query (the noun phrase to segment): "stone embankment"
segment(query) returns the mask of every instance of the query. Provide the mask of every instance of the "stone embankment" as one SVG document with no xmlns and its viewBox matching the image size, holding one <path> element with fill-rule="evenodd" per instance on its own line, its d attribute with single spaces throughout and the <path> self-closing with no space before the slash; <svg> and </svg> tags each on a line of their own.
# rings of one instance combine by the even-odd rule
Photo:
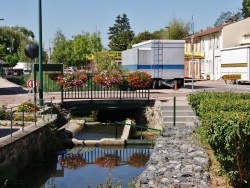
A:
<svg viewBox="0 0 250 188">
<path fill-rule="evenodd" d="M 157 139 L 154 150 L 147 164 L 147 168 L 138 178 L 137 183 L 137 187 L 144 188 L 189 188 L 193 187 L 198 188 L 210 188 L 209 184 L 210 178 L 208 171 L 209 163 L 209 157 L 205 149 L 199 146 L 198 142 L 194 136 L 194 131 L 196 127 L 195 122 L 181 123 L 176 123 L 176 126 L 174 126 L 165 122 L 164 125 L 164 132 L 162 136 Z"/>
</svg>

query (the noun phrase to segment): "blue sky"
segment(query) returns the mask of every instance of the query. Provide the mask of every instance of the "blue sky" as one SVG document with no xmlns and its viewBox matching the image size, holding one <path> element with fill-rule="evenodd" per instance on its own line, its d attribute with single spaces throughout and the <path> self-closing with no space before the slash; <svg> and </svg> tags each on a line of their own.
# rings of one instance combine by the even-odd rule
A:
<svg viewBox="0 0 250 188">
<path fill-rule="evenodd" d="M 242 7 L 242 0 L 158 0 L 70 0 L 42 0 L 42 15 L 43 37 L 43 43 L 47 49 L 49 46 L 49 41 L 53 39 L 57 30 L 61 29 L 64 34 L 69 39 L 74 35 L 84 32 L 91 32 L 100 31 L 102 39 L 103 45 L 107 47 L 108 41 L 108 36 L 109 28 L 114 25 L 116 17 L 124 13 L 128 16 L 132 30 L 137 34 L 146 30 L 150 32 L 166 27 L 174 17 L 182 20 L 186 22 L 190 21 L 194 14 L 194 25 L 195 31 L 213 26 L 215 22 L 222 12 L 230 11 L 234 13 L 238 12 Z M 0 26 L 23 26 L 33 31 L 38 42 L 38 0 L 0 0 L 0 18 L 4 18 L 4 21 L 0 21 Z"/>
</svg>

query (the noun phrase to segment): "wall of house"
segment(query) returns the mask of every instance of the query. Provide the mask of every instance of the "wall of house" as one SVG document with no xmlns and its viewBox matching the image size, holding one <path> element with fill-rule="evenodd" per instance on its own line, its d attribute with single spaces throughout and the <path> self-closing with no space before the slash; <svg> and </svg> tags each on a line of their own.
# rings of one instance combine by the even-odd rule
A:
<svg viewBox="0 0 250 188">
<path fill-rule="evenodd" d="M 243 35 L 245 34 L 249 34 L 250 32 L 250 17 L 245 19 L 234 23 L 227 25 L 223 27 L 223 39 L 222 48 L 227 48 L 239 46 L 243 41 Z"/>
<path fill-rule="evenodd" d="M 221 32 L 215 32 L 217 33 L 208 34 L 210 35 L 201 36 L 201 51 L 205 53 L 205 56 L 203 65 L 200 67 L 204 70 L 202 70 L 202 75 L 206 80 L 208 76 L 211 80 L 215 80 L 219 79 L 220 75 L 220 74 L 218 71 L 218 67 L 220 67 L 220 59 L 221 41 Z"/>
</svg>

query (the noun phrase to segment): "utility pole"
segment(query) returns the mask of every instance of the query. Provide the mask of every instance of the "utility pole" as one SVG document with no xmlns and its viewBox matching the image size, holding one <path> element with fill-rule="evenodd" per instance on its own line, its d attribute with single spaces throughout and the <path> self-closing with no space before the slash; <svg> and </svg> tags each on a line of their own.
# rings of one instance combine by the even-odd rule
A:
<svg viewBox="0 0 250 188">
<path fill-rule="evenodd" d="M 192 93 L 193 91 L 193 86 L 194 72 L 194 15 L 192 15 L 191 29 L 192 31 L 191 43 L 192 53 L 192 70 L 191 68 L 192 72 Z"/>
<path fill-rule="evenodd" d="M 40 81 L 39 88 L 39 105 L 42 106 L 43 106 L 44 101 L 43 100 L 43 77 L 42 60 L 42 4 L 41 0 L 39 0 L 38 2 L 38 6 L 39 12 L 38 10 L 39 16 L 38 15 L 39 31 L 39 83 Z"/>
</svg>

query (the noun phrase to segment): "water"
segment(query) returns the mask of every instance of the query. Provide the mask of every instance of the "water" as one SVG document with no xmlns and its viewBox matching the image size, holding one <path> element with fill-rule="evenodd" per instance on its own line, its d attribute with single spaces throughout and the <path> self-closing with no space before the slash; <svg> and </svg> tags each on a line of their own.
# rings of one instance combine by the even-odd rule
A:
<svg viewBox="0 0 250 188">
<path fill-rule="evenodd" d="M 145 165 L 149 158 L 153 150 L 153 149 L 146 146 L 129 146 L 125 148 L 124 147 L 108 149 L 102 148 L 94 148 L 76 147 L 69 149 L 65 149 L 58 152 L 55 158 L 51 158 L 51 160 L 47 165 L 39 166 L 35 166 L 38 164 L 33 164 L 34 168 L 30 171 L 26 170 L 19 176 L 19 186 L 17 183 L 16 187 L 35 188 L 89 188 L 87 187 L 94 188 L 101 184 L 105 185 L 108 180 L 112 180 L 113 185 L 117 185 L 120 181 L 123 188 L 129 187 L 128 184 L 131 180 L 141 174 L 145 169 Z M 114 138 L 115 132 L 115 125 L 105 125 L 92 126 L 88 126 L 76 134 L 74 138 L 87 140 L 88 139 Z M 118 126 L 118 136 L 120 136 L 124 127 Z"/>
<path fill-rule="evenodd" d="M 73 148 L 73 149 L 66 151 L 66 153 L 62 155 L 58 156 L 58 161 L 56 169 L 51 175 L 50 177 L 46 182 L 43 187 L 47 188 L 52 187 L 65 188 L 72 187 L 77 188 L 88 187 L 96 187 L 101 184 L 106 184 L 108 178 L 110 177 L 115 186 L 120 180 L 124 188 L 128 187 L 128 182 L 137 176 L 140 175 L 145 168 L 145 164 L 147 161 L 152 151 L 152 149 L 129 148 L 113 150 L 114 149 L 88 148 Z M 60 161 L 75 158 L 70 162 L 65 162 L 63 166 Z M 108 156 L 105 158 L 99 158 L 103 156 Z M 79 165 L 73 165 L 74 162 Z"/>
<path fill-rule="evenodd" d="M 73 137 L 80 140 L 98 140 L 104 138 L 115 138 L 116 136 L 116 129 L 115 125 L 109 124 L 111 125 L 103 124 L 99 124 L 95 125 L 92 125 L 86 126 Z M 118 124 L 117 129 L 117 136 L 118 138 L 121 137 L 123 129 L 123 126 L 119 126 Z"/>
</svg>

